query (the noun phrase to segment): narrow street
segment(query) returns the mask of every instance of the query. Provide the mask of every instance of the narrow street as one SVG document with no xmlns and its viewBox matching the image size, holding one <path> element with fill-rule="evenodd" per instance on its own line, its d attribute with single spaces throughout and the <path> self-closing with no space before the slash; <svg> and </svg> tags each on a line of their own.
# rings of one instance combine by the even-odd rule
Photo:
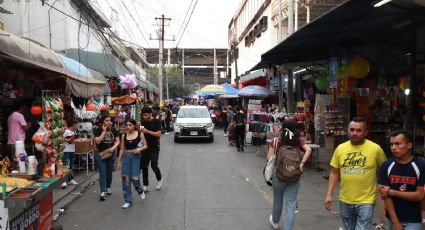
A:
<svg viewBox="0 0 425 230">
<path fill-rule="evenodd" d="M 120 209 L 123 202 L 119 172 L 114 172 L 113 193 L 104 203 L 98 200 L 98 181 L 93 186 L 70 206 L 60 218 L 57 223 L 65 229 L 130 229 L 169 230 L 232 229 L 271 229 L 267 219 L 271 213 L 272 191 L 263 181 L 262 172 L 265 160 L 257 155 L 257 147 L 248 146 L 243 153 L 237 152 L 235 148 L 228 145 L 221 130 L 215 130 L 215 143 L 208 143 L 201 140 L 186 141 L 182 143 L 174 144 L 172 135 L 163 135 L 161 139 L 161 148 L 160 167 L 164 175 L 165 185 L 159 192 L 154 189 L 148 193 L 145 200 L 141 200 L 133 192 L 134 205 L 126 210 Z M 339 213 L 327 213 L 323 207 L 323 201 L 326 190 L 327 182 L 321 174 L 312 169 L 306 171 L 302 179 L 302 184 L 298 197 L 298 208 L 295 229 L 309 230 L 318 229 L 338 229 L 340 222 Z M 151 188 L 155 186 L 156 181 L 151 170 L 150 173 Z M 97 179 L 97 174 L 91 180 Z"/>
</svg>

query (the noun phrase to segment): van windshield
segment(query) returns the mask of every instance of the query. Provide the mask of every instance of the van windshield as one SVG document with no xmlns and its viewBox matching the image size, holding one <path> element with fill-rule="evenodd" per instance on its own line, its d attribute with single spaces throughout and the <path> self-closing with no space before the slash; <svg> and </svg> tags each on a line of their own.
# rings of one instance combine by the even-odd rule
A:
<svg viewBox="0 0 425 230">
<path fill-rule="evenodd" d="M 207 109 L 203 108 L 187 108 L 183 109 L 180 109 L 177 116 L 179 117 L 177 118 L 209 118 L 210 116 L 210 115 Z"/>
</svg>

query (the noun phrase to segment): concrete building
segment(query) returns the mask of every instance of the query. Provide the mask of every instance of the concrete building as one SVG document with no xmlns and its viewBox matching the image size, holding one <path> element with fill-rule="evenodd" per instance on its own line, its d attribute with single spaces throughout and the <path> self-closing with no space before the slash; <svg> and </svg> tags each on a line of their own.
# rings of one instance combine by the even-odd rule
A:
<svg viewBox="0 0 425 230">
<path fill-rule="evenodd" d="M 176 49 L 164 49 L 164 60 L 165 66 L 177 66 L 182 68 L 184 84 L 188 87 L 192 88 L 196 90 L 208 84 L 217 84 L 230 83 L 230 76 L 228 75 L 227 58 L 227 49 L 209 49 L 180 48 Z M 159 61 L 158 49 L 146 49 L 147 55 L 147 62 L 153 65 L 157 65 Z"/>
<path fill-rule="evenodd" d="M 316 0 L 243 0 L 230 22 L 228 28 L 228 41 L 229 61 L 231 68 L 232 82 L 238 81 L 240 76 L 251 74 L 252 80 L 256 77 L 265 76 L 265 71 L 257 71 L 250 74 L 250 70 L 261 60 L 261 55 L 278 44 L 295 31 L 309 22 L 322 15 L 334 7 L 345 1 L 343 0 L 322 1 Z"/>
</svg>

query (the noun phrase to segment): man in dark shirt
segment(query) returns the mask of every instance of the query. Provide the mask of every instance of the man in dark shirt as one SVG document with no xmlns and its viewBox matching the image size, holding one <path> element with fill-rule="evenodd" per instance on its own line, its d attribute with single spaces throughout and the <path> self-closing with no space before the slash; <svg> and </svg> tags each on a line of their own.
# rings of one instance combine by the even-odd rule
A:
<svg viewBox="0 0 425 230">
<path fill-rule="evenodd" d="M 424 198 L 425 168 L 425 161 L 421 159 L 417 158 L 412 155 L 413 142 L 413 138 L 412 134 L 406 131 L 396 131 L 391 134 L 390 143 L 391 150 L 393 157 L 384 162 L 381 166 L 378 181 L 378 189 L 385 202 L 386 213 L 388 229 L 399 230 L 403 229 L 410 230 L 422 230 L 421 203 Z"/>
<path fill-rule="evenodd" d="M 144 133 L 148 147 L 146 151 L 142 153 L 141 158 L 141 165 L 143 177 L 143 189 L 147 192 L 149 192 L 148 168 L 150 162 L 151 167 L 156 176 L 157 182 L 156 190 L 161 189 L 162 185 L 162 178 L 160 170 L 158 166 L 159 153 L 160 149 L 161 125 L 160 121 L 152 116 L 152 108 L 144 107 L 141 112 L 142 114 L 141 131 Z"/>
<path fill-rule="evenodd" d="M 234 132 L 235 132 L 235 136 L 237 151 L 244 151 L 245 133 L 245 115 L 243 111 L 240 106 L 236 106 L 235 110 L 234 121 L 236 125 Z"/>
</svg>

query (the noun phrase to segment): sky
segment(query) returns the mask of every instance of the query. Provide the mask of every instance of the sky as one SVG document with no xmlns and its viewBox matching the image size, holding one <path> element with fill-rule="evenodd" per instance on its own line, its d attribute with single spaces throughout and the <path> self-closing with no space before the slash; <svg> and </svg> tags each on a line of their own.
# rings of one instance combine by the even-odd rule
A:
<svg viewBox="0 0 425 230">
<path fill-rule="evenodd" d="M 162 13 L 167 18 L 171 18 L 171 20 L 165 28 L 165 39 L 171 39 L 175 38 L 175 41 L 166 41 L 164 47 L 167 48 L 175 48 L 176 46 L 180 48 L 228 48 L 228 26 L 239 5 L 242 0 L 92 0 L 96 6 L 102 10 L 113 26 L 121 37 L 134 43 L 146 48 L 159 48 L 159 40 L 150 40 L 150 38 L 156 39 L 158 27 L 155 17 L 161 17 Z M 185 31 L 183 31 L 192 11 L 194 5 L 195 6 L 192 15 Z"/>
</svg>

